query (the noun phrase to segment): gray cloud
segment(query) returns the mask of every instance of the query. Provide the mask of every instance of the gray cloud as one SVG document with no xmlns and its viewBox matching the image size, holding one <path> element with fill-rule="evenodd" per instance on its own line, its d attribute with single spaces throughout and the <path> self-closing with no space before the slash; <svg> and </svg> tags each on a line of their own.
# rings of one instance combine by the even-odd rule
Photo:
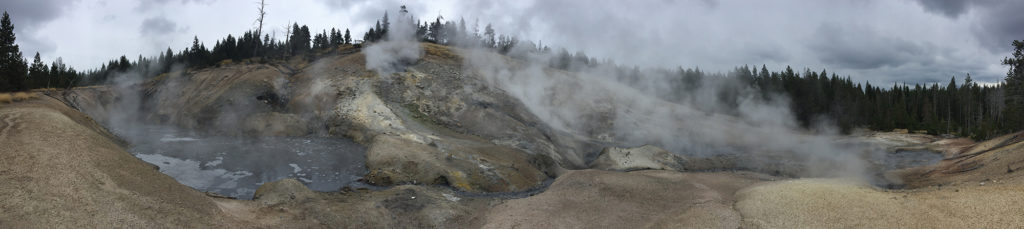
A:
<svg viewBox="0 0 1024 229">
<path fill-rule="evenodd" d="M 54 52 L 57 48 L 57 43 L 51 39 L 45 36 L 36 33 L 37 29 L 45 24 L 61 16 L 67 8 L 76 4 L 78 1 L 42 0 L 5 0 L 0 2 L 0 8 L 7 12 L 10 16 L 15 26 L 15 32 L 17 37 L 17 41 L 21 47 L 21 51 L 27 56 L 34 55 L 34 51 L 46 54 Z"/>
<path fill-rule="evenodd" d="M 142 1 L 138 1 L 138 5 L 136 6 L 136 10 L 140 10 L 147 11 L 166 4 L 171 3 L 175 3 L 179 4 L 184 5 L 192 3 L 203 4 L 209 4 L 217 0 L 144 0 Z"/>
<path fill-rule="evenodd" d="M 1010 0 L 978 0 L 974 1 L 960 0 L 917 0 L 917 2 L 928 12 L 945 16 L 951 19 L 958 19 L 961 15 L 969 13 L 973 10 L 978 19 L 974 24 L 971 32 L 978 38 L 982 46 L 994 52 L 1007 52 L 1011 40 L 1017 40 L 1024 39 L 1024 5 L 1024 1 Z"/>
<path fill-rule="evenodd" d="M 921 4 L 924 9 L 930 12 L 937 13 L 954 19 L 965 13 L 968 9 L 969 4 L 967 0 L 918 0 L 917 2 Z"/>
<path fill-rule="evenodd" d="M 12 20 L 15 24 L 18 31 L 32 31 L 32 28 L 38 26 L 43 23 L 48 22 L 56 18 L 62 14 L 65 7 L 76 3 L 73 1 L 47 0 L 5 0 L 0 2 L 0 9 L 3 9 L 10 14 Z"/>
<path fill-rule="evenodd" d="M 415 14 L 411 16 L 418 18 L 435 18 L 435 14 L 444 12 L 426 12 L 427 7 L 425 2 L 417 1 L 385 0 L 373 1 L 375 0 L 316 0 L 320 3 L 334 10 L 349 11 L 354 14 L 353 18 L 357 20 L 361 20 L 370 22 L 374 22 L 382 17 L 386 11 L 389 13 L 389 20 L 393 20 L 397 13 L 399 6 L 405 5 L 410 13 Z M 455 14 L 455 12 L 447 12 L 447 15 Z"/>
<path fill-rule="evenodd" d="M 854 69 L 871 69 L 883 67 L 899 67 L 909 63 L 916 63 L 924 65 L 931 65 L 934 49 L 929 49 L 904 39 L 886 36 L 868 28 L 853 26 L 844 26 L 833 24 L 823 24 L 817 29 L 808 45 L 812 52 L 816 55 L 825 63 L 832 66 Z"/>
<path fill-rule="evenodd" d="M 986 48 L 994 52 L 1004 53 L 1008 53 L 1010 49 L 1010 43 L 1014 40 L 1024 40 L 1024 1 L 1003 1 L 999 2 L 989 1 L 984 4 L 979 4 L 979 22 L 974 29 L 974 33 Z"/>
<path fill-rule="evenodd" d="M 175 32 L 179 32 L 181 29 L 173 22 L 162 16 L 158 16 L 145 19 L 140 26 L 140 33 L 145 36 L 152 36 L 163 35 Z"/>
<path fill-rule="evenodd" d="M 139 28 L 139 32 L 142 37 L 147 40 L 150 47 L 158 50 L 169 46 L 174 36 L 179 33 L 184 33 L 188 30 L 183 27 L 179 27 L 176 23 L 169 20 L 165 17 L 161 16 L 154 16 L 146 19 L 142 21 Z"/>
<path fill-rule="evenodd" d="M 20 46 L 20 48 L 26 58 L 31 58 L 35 52 L 41 53 L 44 55 L 48 55 L 56 51 L 57 47 L 57 43 L 48 37 L 36 35 L 27 35 L 23 33 L 23 34 L 18 35 L 17 40 Z"/>
<path fill-rule="evenodd" d="M 743 47 L 746 50 L 750 50 L 744 62 L 756 62 L 760 63 L 769 62 L 781 63 L 789 61 L 791 57 L 789 53 L 782 49 L 781 45 L 767 42 L 762 43 L 748 44 Z"/>
</svg>

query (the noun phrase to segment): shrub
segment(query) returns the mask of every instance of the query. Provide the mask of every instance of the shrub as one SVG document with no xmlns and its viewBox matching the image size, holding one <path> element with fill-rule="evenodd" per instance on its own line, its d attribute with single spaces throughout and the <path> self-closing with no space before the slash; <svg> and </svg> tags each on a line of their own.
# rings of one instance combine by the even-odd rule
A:
<svg viewBox="0 0 1024 229">
<path fill-rule="evenodd" d="M 0 103 L 11 103 L 13 100 L 12 95 L 9 93 L 3 93 L 1 94 L 0 95 Z"/>
</svg>

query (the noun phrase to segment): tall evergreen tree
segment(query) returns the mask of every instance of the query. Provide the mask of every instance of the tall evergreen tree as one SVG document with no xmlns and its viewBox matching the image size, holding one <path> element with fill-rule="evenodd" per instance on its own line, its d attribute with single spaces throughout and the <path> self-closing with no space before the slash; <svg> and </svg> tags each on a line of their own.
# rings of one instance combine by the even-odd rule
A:
<svg viewBox="0 0 1024 229">
<path fill-rule="evenodd" d="M 344 43 L 341 33 L 334 28 L 332 28 L 330 32 L 329 41 L 329 42 L 332 46 L 336 46 L 340 45 Z"/>
<path fill-rule="evenodd" d="M 27 66 L 19 47 L 15 42 L 16 38 L 13 24 L 8 13 L 5 11 L 0 22 L 0 91 L 18 91 L 26 89 L 25 80 L 27 73 Z"/>
<path fill-rule="evenodd" d="M 490 23 L 485 28 L 485 30 L 483 39 L 484 46 L 489 47 L 494 47 L 495 45 L 495 32 Z"/>
<path fill-rule="evenodd" d="M 351 44 L 351 35 L 349 29 L 346 28 L 344 35 L 344 44 Z"/>
<path fill-rule="evenodd" d="M 30 87 L 34 88 L 45 87 L 49 88 L 48 82 L 47 82 L 49 78 L 46 64 L 42 62 L 41 58 L 39 53 L 37 52 L 34 57 L 32 63 L 29 68 L 29 77 Z"/>
<path fill-rule="evenodd" d="M 1004 58 L 1002 64 L 1010 67 L 1005 78 L 1005 105 L 1006 107 L 1004 116 L 1007 120 L 1007 127 L 1013 130 L 1019 130 L 1024 129 L 1024 100 L 1024 41 L 1014 40 L 1012 43 L 1014 50 L 1011 57 Z"/>
<path fill-rule="evenodd" d="M 300 28 L 301 34 L 300 32 L 300 37 L 298 37 L 300 42 L 299 44 L 301 49 L 305 51 L 309 50 L 311 45 L 311 34 L 309 29 L 308 26 L 304 25 Z"/>
</svg>

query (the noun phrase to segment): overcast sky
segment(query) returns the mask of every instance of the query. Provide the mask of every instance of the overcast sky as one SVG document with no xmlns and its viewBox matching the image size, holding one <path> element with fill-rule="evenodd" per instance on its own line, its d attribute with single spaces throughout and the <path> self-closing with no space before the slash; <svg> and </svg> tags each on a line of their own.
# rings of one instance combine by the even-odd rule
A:
<svg viewBox="0 0 1024 229">
<path fill-rule="evenodd" d="M 707 71 L 726 71 L 737 65 L 768 65 L 769 69 L 777 70 L 789 65 L 801 70 L 805 67 L 848 75 L 859 81 L 869 80 L 875 84 L 931 82 L 947 82 L 950 76 L 969 74 L 978 81 L 996 82 L 1001 80 L 1007 70 L 998 62 L 1010 52 L 1010 41 L 1024 37 L 1024 1 L 1012 0 L 847 0 L 827 1 L 807 0 L 777 1 L 717 0 L 670 1 L 564 0 L 469 1 L 439 0 L 425 1 L 315 0 L 269 0 L 265 30 L 282 38 L 285 26 L 293 22 L 309 25 L 312 30 L 319 31 L 333 27 L 350 28 L 357 39 L 387 9 L 393 13 L 404 3 L 417 18 L 432 19 L 440 14 L 449 19 L 465 18 L 471 26 L 477 18 L 482 26 L 492 22 L 498 32 L 566 48 L 571 51 L 582 50 L 597 58 L 611 57 L 619 63 L 644 66 L 697 66 Z M 229 34 L 238 34 L 255 27 L 256 0 L 1 0 L 0 8 L 10 13 L 16 26 L 17 40 L 28 59 L 38 51 L 48 63 L 58 56 L 77 69 L 92 69 L 119 55 L 151 56 L 170 47 L 177 51 L 189 46 L 194 35 L 211 47 L 215 41 Z"/>
</svg>

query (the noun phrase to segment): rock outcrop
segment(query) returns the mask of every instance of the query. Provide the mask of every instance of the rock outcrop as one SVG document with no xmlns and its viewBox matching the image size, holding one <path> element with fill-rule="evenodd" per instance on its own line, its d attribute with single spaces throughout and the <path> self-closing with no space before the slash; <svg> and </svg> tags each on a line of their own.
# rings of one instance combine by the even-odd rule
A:
<svg viewBox="0 0 1024 229">
<path fill-rule="evenodd" d="M 515 149 L 486 142 L 474 142 L 467 140 L 442 139 L 435 137 L 397 136 L 377 135 L 367 151 L 367 167 L 370 173 L 365 176 L 369 183 L 388 186 L 398 184 L 419 184 L 448 185 L 464 191 L 475 192 L 514 192 L 527 190 L 541 184 L 548 176 L 531 163 L 531 156 Z"/>
</svg>

